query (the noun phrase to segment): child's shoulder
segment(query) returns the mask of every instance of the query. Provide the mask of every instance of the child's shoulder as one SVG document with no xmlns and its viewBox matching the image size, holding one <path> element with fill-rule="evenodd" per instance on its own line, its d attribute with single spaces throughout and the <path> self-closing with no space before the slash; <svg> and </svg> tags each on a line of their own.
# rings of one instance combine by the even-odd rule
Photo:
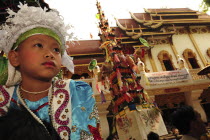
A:
<svg viewBox="0 0 210 140">
<path fill-rule="evenodd" d="M 54 79 L 55 86 L 62 85 L 69 85 L 71 88 L 72 86 L 75 87 L 83 86 L 86 87 L 86 86 L 89 87 L 91 86 L 85 81 L 76 80 L 70 79 L 56 79 L 55 81 Z"/>
<path fill-rule="evenodd" d="M 7 110 L 10 104 L 10 102 L 14 92 L 15 86 L 9 87 L 5 87 L 7 86 L 0 85 L 0 116 L 6 112 L 7 112 Z"/>
<path fill-rule="evenodd" d="M 4 93 L 6 91 L 10 93 L 11 91 L 13 93 L 14 90 L 17 85 L 8 87 L 9 86 L 4 85 L 0 85 L 0 92 Z M 0 93 L 0 95 L 1 95 L 1 94 Z"/>
</svg>

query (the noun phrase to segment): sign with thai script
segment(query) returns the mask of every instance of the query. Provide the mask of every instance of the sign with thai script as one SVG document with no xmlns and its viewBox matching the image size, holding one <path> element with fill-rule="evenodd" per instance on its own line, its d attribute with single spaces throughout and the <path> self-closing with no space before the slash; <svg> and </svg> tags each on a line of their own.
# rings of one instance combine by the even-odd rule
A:
<svg viewBox="0 0 210 140">
<path fill-rule="evenodd" d="M 162 84 L 166 84 L 175 83 L 182 82 L 190 80 L 190 76 L 187 70 L 186 69 L 182 69 L 182 70 L 169 71 L 159 72 L 147 73 L 145 74 L 147 81 L 147 83 L 151 85 Z"/>
</svg>

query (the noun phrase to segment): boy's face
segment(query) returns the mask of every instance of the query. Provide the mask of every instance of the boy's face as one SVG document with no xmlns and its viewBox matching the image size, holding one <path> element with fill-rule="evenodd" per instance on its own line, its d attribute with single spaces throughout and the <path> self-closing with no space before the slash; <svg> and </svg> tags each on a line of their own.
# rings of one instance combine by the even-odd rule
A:
<svg viewBox="0 0 210 140">
<path fill-rule="evenodd" d="M 53 77 L 57 75 L 61 67 L 61 57 L 60 46 L 56 40 L 49 36 L 45 35 L 33 35 L 24 41 L 20 44 L 17 50 L 18 57 L 17 62 L 18 60 L 18 66 L 21 73 L 22 79 L 27 78 L 32 78 L 40 80 L 48 81 L 50 80 L 51 81 Z"/>
</svg>

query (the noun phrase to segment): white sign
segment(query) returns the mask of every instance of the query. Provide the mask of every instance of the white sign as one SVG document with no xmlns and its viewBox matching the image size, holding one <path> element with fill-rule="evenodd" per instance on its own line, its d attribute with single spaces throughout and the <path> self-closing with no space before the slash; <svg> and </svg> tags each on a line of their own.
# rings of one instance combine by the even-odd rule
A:
<svg viewBox="0 0 210 140">
<path fill-rule="evenodd" d="M 174 83 L 182 82 L 190 80 L 190 76 L 187 70 L 185 69 L 181 69 L 183 70 L 167 71 L 161 72 L 145 73 L 146 79 L 147 79 L 147 83 L 151 85 L 161 84 L 165 84 Z"/>
</svg>

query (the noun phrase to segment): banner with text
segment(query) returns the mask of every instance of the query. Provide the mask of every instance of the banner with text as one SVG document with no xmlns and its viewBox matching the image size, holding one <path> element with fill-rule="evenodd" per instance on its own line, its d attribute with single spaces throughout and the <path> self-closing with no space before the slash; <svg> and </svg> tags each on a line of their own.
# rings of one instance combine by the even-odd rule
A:
<svg viewBox="0 0 210 140">
<path fill-rule="evenodd" d="M 190 76 L 187 70 L 186 69 L 182 69 L 182 70 L 169 71 L 159 72 L 147 73 L 145 74 L 147 81 L 147 83 L 151 85 L 162 84 L 166 84 L 175 83 L 182 82 L 190 80 Z"/>
</svg>

